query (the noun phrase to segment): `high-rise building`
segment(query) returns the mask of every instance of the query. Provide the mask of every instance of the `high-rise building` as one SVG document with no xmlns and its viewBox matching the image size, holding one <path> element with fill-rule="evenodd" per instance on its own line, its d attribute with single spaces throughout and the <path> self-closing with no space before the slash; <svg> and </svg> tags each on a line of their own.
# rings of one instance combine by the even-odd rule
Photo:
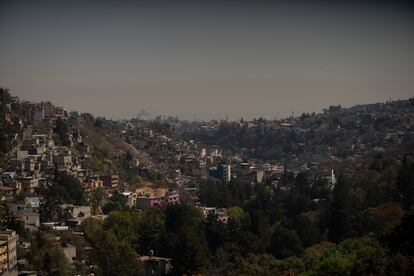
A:
<svg viewBox="0 0 414 276">
<path fill-rule="evenodd" d="M 223 163 L 217 167 L 213 167 L 209 169 L 209 177 L 219 179 L 225 182 L 229 182 L 231 179 L 231 166 L 227 164 Z"/>
</svg>

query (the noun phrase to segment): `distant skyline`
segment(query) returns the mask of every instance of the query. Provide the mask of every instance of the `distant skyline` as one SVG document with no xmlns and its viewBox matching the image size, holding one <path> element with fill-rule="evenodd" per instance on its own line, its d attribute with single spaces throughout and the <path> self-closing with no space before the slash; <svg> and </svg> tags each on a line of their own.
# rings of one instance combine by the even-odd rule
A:
<svg viewBox="0 0 414 276">
<path fill-rule="evenodd" d="M 0 86 L 9 88 L 12 94 L 24 99 L 37 101 L 48 100 L 66 108 L 116 119 L 135 117 L 143 108 L 153 116 L 158 114 L 176 116 L 182 119 L 192 120 L 195 114 L 198 120 L 223 119 L 227 116 L 232 120 L 265 117 L 270 119 L 288 117 L 294 111 L 296 115 L 305 112 L 319 112 L 330 105 L 348 106 L 414 97 L 414 16 L 412 7 L 402 1 L 279 1 L 275 4 L 269 1 L 6 1 L 0 1 Z"/>
</svg>

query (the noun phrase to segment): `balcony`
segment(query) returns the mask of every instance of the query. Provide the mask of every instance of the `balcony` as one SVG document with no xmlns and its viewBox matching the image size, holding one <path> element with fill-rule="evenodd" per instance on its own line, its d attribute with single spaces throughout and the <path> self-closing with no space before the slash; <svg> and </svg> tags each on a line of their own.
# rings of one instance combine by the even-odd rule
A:
<svg viewBox="0 0 414 276">
<path fill-rule="evenodd" d="M 7 263 L 7 251 L 6 253 L 0 254 L 0 266 L 2 266 L 2 264 Z"/>
</svg>

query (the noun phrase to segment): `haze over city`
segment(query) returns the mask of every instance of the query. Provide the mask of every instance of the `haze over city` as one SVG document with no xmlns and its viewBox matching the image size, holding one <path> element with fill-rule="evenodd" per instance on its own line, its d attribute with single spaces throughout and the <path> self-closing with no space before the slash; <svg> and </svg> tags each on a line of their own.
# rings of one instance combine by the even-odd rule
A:
<svg viewBox="0 0 414 276">
<path fill-rule="evenodd" d="M 272 5 L 265 1 L 222 2 L 182 1 L 171 3 L 150 1 L 146 2 L 84 1 L 34 1 L 30 3 L 19 1 L 2 1 L 0 5 L 0 84 L 11 89 L 15 95 L 28 100 L 48 100 L 72 110 L 85 111 L 115 119 L 135 117 L 140 110 L 144 109 L 154 116 L 160 114 L 177 116 L 181 119 L 215 119 L 228 117 L 232 119 L 262 117 L 279 118 L 304 112 L 318 112 L 323 108 L 333 104 L 349 105 L 408 98 L 413 95 L 414 33 L 412 9 L 404 4 L 392 4 L 385 2 L 359 4 L 355 2 L 332 4 L 322 1 L 307 3 L 282 1 Z"/>
<path fill-rule="evenodd" d="M 0 0 L 0 276 L 73 275 L 85 276 L 272 275 L 324 276 L 349 275 L 414 275 L 414 4 L 403 0 L 71 0 Z"/>
</svg>

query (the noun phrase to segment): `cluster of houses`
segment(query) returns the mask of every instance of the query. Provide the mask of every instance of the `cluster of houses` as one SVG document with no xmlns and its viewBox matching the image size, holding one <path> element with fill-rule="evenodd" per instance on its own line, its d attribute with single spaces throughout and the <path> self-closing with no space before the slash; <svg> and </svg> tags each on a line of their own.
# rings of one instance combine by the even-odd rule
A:
<svg viewBox="0 0 414 276">
<path fill-rule="evenodd" d="M 380 152 L 400 146 L 409 144 L 414 141 L 414 126 L 412 116 L 414 109 L 414 99 L 375 103 L 377 104 L 362 105 L 346 108 L 339 106 L 332 106 L 326 109 L 321 113 L 303 114 L 299 116 L 293 116 L 278 120 L 256 119 L 248 121 L 241 119 L 240 121 L 214 120 L 207 122 L 194 122 L 182 126 L 181 132 L 193 134 L 198 137 L 210 137 L 206 140 L 218 139 L 222 129 L 229 129 L 234 133 L 246 133 L 253 136 L 261 136 L 263 140 L 278 141 L 274 143 L 269 143 L 259 149 L 266 158 L 278 162 L 289 161 L 289 170 L 301 171 L 316 168 L 322 163 L 334 160 L 356 160 L 368 152 Z M 258 143 L 238 147 L 238 153 L 246 158 L 249 153 L 258 152 Z M 290 143 L 294 147 L 287 147 Z"/>
<path fill-rule="evenodd" d="M 151 163 L 161 163 L 164 167 L 154 169 L 163 172 L 164 180 L 167 183 L 177 184 L 180 187 L 185 187 L 185 184 L 191 183 L 191 178 L 196 177 L 216 179 L 226 182 L 235 179 L 251 183 L 260 183 L 267 177 L 276 174 L 281 174 L 284 170 L 284 166 L 280 164 L 259 162 L 256 160 L 249 160 L 245 157 L 238 154 L 232 155 L 225 155 L 219 146 L 213 146 L 203 145 L 196 141 L 187 139 L 183 139 L 171 133 L 171 135 L 163 134 L 150 127 L 150 123 L 146 121 L 140 121 L 132 120 L 125 123 L 124 133 L 128 141 L 137 148 L 148 153 L 156 162 Z"/>
<path fill-rule="evenodd" d="M 220 158 L 222 153 L 218 148 L 214 148 L 208 149 L 193 140 L 181 139 L 175 136 L 159 132 L 155 129 L 150 127 L 149 122 L 132 120 L 125 124 L 125 135 L 128 141 L 139 150 L 143 151 L 149 154 L 150 158 L 156 161 L 151 163 L 172 164 L 180 163 L 180 168 L 176 168 L 174 165 L 154 168 L 160 171 L 167 175 L 168 180 L 177 180 L 179 176 L 176 169 L 180 169 L 180 173 L 187 174 L 194 170 L 198 170 L 206 168 L 207 164 L 214 162 Z"/>
<path fill-rule="evenodd" d="M 138 189 L 132 190 L 122 182 L 117 172 L 111 168 L 100 174 L 93 172 L 87 164 L 91 158 L 89 145 L 84 141 L 80 131 L 80 122 L 91 124 L 95 123 L 93 115 L 69 112 L 48 102 L 37 103 L 25 102 L 12 97 L 2 114 L 1 126 L 12 146 L 0 170 L 0 181 L 1 201 L 9 199 L 8 212 L 29 231 L 36 232 L 42 228 L 61 249 L 71 264 L 76 258 L 76 248 L 67 241 L 62 239 L 60 233 L 67 231 L 78 232 L 83 221 L 91 216 L 101 220 L 106 217 L 90 207 L 66 204 L 60 206 L 67 216 L 63 221 L 41 221 L 39 211 L 43 199 L 37 190 L 52 183 L 57 172 L 64 173 L 77 179 L 87 197 L 98 190 L 103 191 L 104 201 L 117 192 L 126 198 L 128 207 L 140 209 L 178 204 L 183 192 L 193 205 L 199 207 L 206 217 L 211 214 L 217 215 L 218 220 L 227 223 L 229 217 L 226 209 L 201 206 L 198 197 L 198 189 L 191 185 L 194 179 L 200 178 L 228 182 L 234 180 L 250 183 L 261 183 L 270 178 L 277 187 L 277 179 L 287 170 L 280 160 L 272 162 L 249 158 L 248 149 L 243 148 L 236 152 L 226 152 L 216 145 L 203 144 L 176 134 L 190 132 L 205 135 L 214 135 L 226 121 L 212 121 L 208 123 L 185 123 L 169 117 L 167 123 L 136 120 L 117 122 L 106 120 L 100 122 L 103 128 L 120 134 L 132 151 L 139 152 L 140 160 L 135 160 L 131 169 L 142 175 L 149 171 L 158 173 L 161 177 L 158 181 L 171 188 L 161 195 L 144 193 Z M 387 147 L 413 141 L 413 122 L 410 116 L 413 106 L 411 100 L 349 108 L 332 107 L 321 114 L 293 117 L 283 120 L 259 120 L 232 122 L 233 126 L 264 135 L 268 133 L 295 137 L 295 142 L 303 151 L 291 154 L 289 167 L 295 174 L 327 160 L 331 160 L 342 154 L 348 157 L 356 157 L 369 149 L 380 151 Z M 31 246 L 23 241 L 19 243 L 16 232 L 3 229 L 0 233 L 0 274 L 14 273 L 17 265 L 16 247 L 26 248 Z M 150 254 L 141 258 L 150 267 L 157 267 L 162 263 L 162 269 L 169 272 L 171 259 L 156 257 Z M 58 143 L 53 128 L 58 120 L 64 120 L 69 144 Z M 320 166 L 322 175 L 333 188 L 336 181 L 335 173 L 331 167 Z M 320 142 L 327 140 L 333 132 L 334 141 L 344 142 L 342 149 L 332 142 Z M 392 112 L 397 107 L 407 113 Z M 24 197 L 16 200 L 17 195 Z"/>
<path fill-rule="evenodd" d="M 79 115 L 75 112 L 68 112 L 62 108 L 56 107 L 49 102 L 36 103 L 24 102 L 16 98 L 12 98 L 6 109 L 1 127 L 7 130 L 7 134 L 13 146 L 7 154 L 7 159 L 0 168 L 0 181 L 1 201 L 7 202 L 7 212 L 28 231 L 46 233 L 49 240 L 57 244 L 71 264 L 76 258 L 76 248 L 69 242 L 63 240 L 61 234 L 67 231 L 74 233 L 81 233 L 81 225 L 84 220 L 92 217 L 103 220 L 106 216 L 93 211 L 91 206 L 81 206 L 63 203 L 60 207 L 66 215 L 62 221 L 42 221 L 40 211 L 41 204 L 45 200 L 40 192 L 40 187 L 47 187 L 52 183 L 57 172 L 72 176 L 79 181 L 84 192 L 88 198 L 97 189 L 103 192 L 104 201 L 116 192 L 126 197 L 127 203 L 131 208 L 164 207 L 170 204 L 179 204 L 179 195 L 177 191 L 168 191 L 162 196 L 156 196 L 135 191 L 131 192 L 121 181 L 117 173 L 111 170 L 104 174 L 98 175 L 89 169 L 87 161 L 91 158 L 88 145 L 83 140 L 79 129 L 81 120 L 93 122 L 93 118 L 88 114 Z M 14 231 L 7 229 L 0 231 L 0 275 L 17 275 L 17 247 L 24 251 L 30 249 L 30 243 L 23 240 L 18 243 L 18 235 Z M 65 122 L 69 145 L 57 145 L 54 130 L 57 120 L 61 120 Z M 157 257 L 149 256 L 145 261 L 153 265 Z M 35 272 L 20 272 L 19 275 L 34 275 Z M 22 259 L 18 261 L 24 264 L 27 260 Z"/>
<path fill-rule="evenodd" d="M 137 192 L 131 192 L 124 188 L 118 190 L 120 182 L 118 174 L 97 175 L 83 168 L 81 160 L 86 156 L 72 155 L 71 151 L 69 147 L 62 147 L 55 146 L 51 135 L 30 135 L 27 139 L 23 140 L 22 146 L 15 150 L 15 156 L 10 160 L 9 165 L 1 174 L 1 189 L 11 196 L 24 192 L 26 196 L 23 204 L 9 204 L 10 210 L 15 216 L 23 221 L 27 229 L 34 231 L 40 226 L 39 214 L 38 211 L 41 199 L 36 192 L 40 185 L 44 185 L 53 179 L 55 170 L 71 175 L 80 181 L 85 194 L 89 194 L 95 190 L 99 189 L 104 191 L 106 197 L 110 197 L 114 192 L 120 190 L 127 199 L 130 207 L 144 208 L 152 206 L 165 206 L 169 204 L 175 204 L 179 202 L 178 192 L 174 191 L 169 191 L 163 197 L 158 197 L 147 195 L 142 195 Z M 82 219 L 91 216 L 90 206 L 71 206 L 71 213 L 74 221 L 80 222 L 78 214 L 82 213 Z M 69 207 L 65 205 L 63 208 Z"/>
</svg>

